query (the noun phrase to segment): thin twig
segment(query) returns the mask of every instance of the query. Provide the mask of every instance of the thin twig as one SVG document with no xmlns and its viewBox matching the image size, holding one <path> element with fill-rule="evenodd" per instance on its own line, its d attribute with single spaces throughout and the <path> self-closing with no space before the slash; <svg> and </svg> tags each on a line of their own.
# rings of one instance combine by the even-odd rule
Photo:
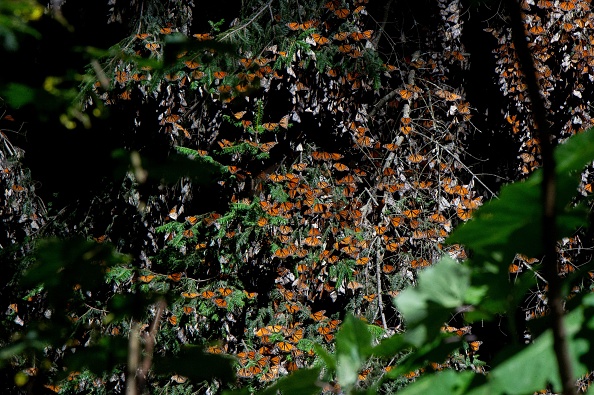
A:
<svg viewBox="0 0 594 395">
<path fill-rule="evenodd" d="M 126 384 L 126 395 L 138 395 L 138 389 L 136 380 L 136 376 L 138 369 L 140 354 L 140 337 L 139 335 L 140 327 L 138 322 L 134 321 L 130 332 L 128 348 L 128 364 Z"/>
<path fill-rule="evenodd" d="M 273 0 L 271 0 L 260 9 L 252 18 L 242 25 L 228 32 L 218 40 L 222 41 L 226 39 L 233 34 L 237 33 L 239 31 L 244 29 L 250 25 L 254 20 L 258 18 L 260 14 L 264 12 L 272 3 Z"/>
<path fill-rule="evenodd" d="M 144 390 L 146 383 L 146 377 L 152 365 L 154 347 L 156 342 L 156 335 L 160 325 L 162 314 L 166 306 L 165 300 L 160 300 L 157 304 L 157 309 L 155 315 L 155 317 L 147 335 L 143 336 L 145 340 L 145 356 L 142 362 L 142 364 L 138 373 L 138 387 L 141 392 Z"/>
</svg>

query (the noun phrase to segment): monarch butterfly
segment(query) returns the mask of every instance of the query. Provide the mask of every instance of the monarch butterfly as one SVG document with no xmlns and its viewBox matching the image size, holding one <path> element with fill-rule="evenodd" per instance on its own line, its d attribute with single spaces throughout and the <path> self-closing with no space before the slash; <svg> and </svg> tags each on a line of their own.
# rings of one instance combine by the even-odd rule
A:
<svg viewBox="0 0 594 395">
<path fill-rule="evenodd" d="M 180 272 L 176 273 L 173 273 L 168 275 L 167 277 L 175 282 L 179 282 L 180 281 L 182 277 L 182 273 Z"/>
<path fill-rule="evenodd" d="M 253 377 L 254 375 L 258 374 L 263 370 L 258 366 L 252 366 L 250 367 L 242 368 L 238 370 L 237 374 L 239 377 L 246 378 Z"/>
<path fill-rule="evenodd" d="M 287 23 L 287 27 L 289 27 L 289 29 L 295 31 L 300 29 L 300 24 L 297 22 L 289 22 L 291 23 Z"/>
<path fill-rule="evenodd" d="M 326 335 L 324 334 L 332 333 L 332 329 L 328 326 L 320 326 L 322 327 L 318 327 L 317 330 L 321 335 Z"/>
<path fill-rule="evenodd" d="M 138 39 L 143 40 L 150 36 L 148 33 L 140 33 L 142 34 L 137 34 L 134 36 Z"/>
<path fill-rule="evenodd" d="M 240 93 L 244 93 L 248 91 L 250 85 L 242 83 L 237 85 L 234 88 L 236 91 Z"/>
<path fill-rule="evenodd" d="M 289 125 L 289 116 L 287 115 L 283 117 L 282 117 L 280 121 L 279 122 L 279 126 L 285 129 L 288 129 Z"/>
<path fill-rule="evenodd" d="M 295 331 L 291 337 L 290 340 L 292 343 L 296 343 L 303 338 L 303 329 L 299 329 Z"/>
<path fill-rule="evenodd" d="M 454 101 L 462 98 L 461 97 L 461 96 L 452 92 L 451 92 L 444 90 L 437 90 L 436 93 L 437 96 L 446 100 L 447 101 Z"/>
<path fill-rule="evenodd" d="M 184 306 L 183 309 L 184 314 L 189 314 L 193 312 L 194 311 L 194 307 L 190 306 Z"/>
<path fill-rule="evenodd" d="M 352 256 L 356 255 L 359 251 L 358 248 L 357 248 L 353 246 L 344 246 L 346 247 L 342 247 L 341 250 L 342 251 L 348 255 Z"/>
<path fill-rule="evenodd" d="M 289 361 L 286 365 L 286 370 L 290 372 L 298 370 L 299 368 L 296 362 L 294 361 Z"/>
<path fill-rule="evenodd" d="M 305 238 L 304 243 L 305 244 L 313 247 L 317 246 L 321 244 L 321 240 L 319 238 L 312 236 Z"/>
<path fill-rule="evenodd" d="M 284 352 L 290 352 L 292 349 L 293 351 L 294 346 L 293 344 L 286 342 L 278 342 L 277 345 L 279 349 L 280 350 Z"/>
<path fill-rule="evenodd" d="M 390 252 L 395 252 L 399 249 L 398 248 L 403 244 L 395 240 L 391 240 L 387 242 L 386 246 L 386 250 Z"/>
<path fill-rule="evenodd" d="M 575 6 L 574 2 L 570 1 L 566 1 L 564 2 L 560 2 L 560 4 L 559 5 L 562 10 L 566 11 L 570 11 L 574 9 L 575 9 L 576 6 Z"/>
<path fill-rule="evenodd" d="M 413 92 L 409 90 L 405 89 L 401 89 L 400 91 L 399 89 L 399 95 L 400 95 L 402 99 L 407 100 L 411 99 L 413 95 Z"/>
<path fill-rule="evenodd" d="M 176 324 L 177 326 L 177 316 L 174 315 L 170 317 L 169 316 L 168 320 L 171 324 L 175 326 Z"/>
<path fill-rule="evenodd" d="M 334 334 L 328 333 L 330 334 L 325 334 L 324 336 L 324 340 L 327 342 L 332 342 L 334 338 Z"/>
<path fill-rule="evenodd" d="M 508 272 L 512 274 L 516 274 L 516 273 L 520 272 L 521 267 L 517 264 L 512 264 L 514 263 L 510 264 L 508 268 Z"/>
<path fill-rule="evenodd" d="M 390 274 L 391 273 L 395 270 L 395 266 L 390 264 L 384 264 L 382 267 L 382 272 L 386 274 Z"/>
<path fill-rule="evenodd" d="M 355 210 L 351 210 L 349 213 L 350 218 L 355 220 L 358 219 L 362 218 L 362 211 L 358 209 L 353 209 Z"/>
<path fill-rule="evenodd" d="M 287 212 L 292 210 L 294 206 L 294 203 L 290 202 L 284 202 L 279 206 L 280 208 L 283 212 Z"/>
<path fill-rule="evenodd" d="M 352 51 L 353 48 L 352 45 L 348 44 L 343 44 L 338 47 L 338 50 L 343 53 L 347 53 Z"/>
<path fill-rule="evenodd" d="M 470 114 L 470 103 L 466 102 L 461 103 L 457 104 L 457 109 L 460 114 Z"/>
<path fill-rule="evenodd" d="M 177 383 L 181 384 L 186 382 L 187 381 L 187 377 L 182 376 L 178 375 L 173 375 L 171 378 L 171 380 Z"/>
<path fill-rule="evenodd" d="M 359 41 L 363 39 L 371 39 L 373 32 L 373 30 L 367 30 L 363 32 L 354 32 L 350 34 L 350 36 L 353 40 L 358 41 Z"/>
<path fill-rule="evenodd" d="M 333 38 L 338 41 L 343 41 L 347 39 L 349 35 L 349 33 L 347 32 L 339 32 L 335 34 L 334 34 Z M 336 76 L 335 74 L 334 76 Z"/>
<path fill-rule="evenodd" d="M 301 171 L 305 170 L 308 166 L 307 163 L 297 163 L 292 165 L 292 169 L 296 171 Z"/>
<path fill-rule="evenodd" d="M 227 288 L 221 287 L 218 290 L 219 294 L 224 297 L 231 295 L 233 291 L 231 288 Z"/>
<path fill-rule="evenodd" d="M 384 184 L 384 190 L 390 193 L 393 193 L 403 189 L 405 185 L 404 183 L 399 183 L 395 184 Z"/>
<path fill-rule="evenodd" d="M 215 298 L 214 301 L 215 305 L 220 308 L 226 308 L 227 306 L 228 305 L 226 300 L 221 298 Z"/>
<path fill-rule="evenodd" d="M 266 130 L 271 131 L 275 130 L 279 125 L 280 124 L 276 123 L 268 122 L 261 125 L 266 129 Z"/>
<path fill-rule="evenodd" d="M 274 252 L 274 256 L 275 256 L 281 259 L 287 258 L 291 253 L 289 249 L 287 248 L 279 248 Z"/>
<path fill-rule="evenodd" d="M 197 244 L 196 245 L 196 250 L 200 250 L 204 248 L 206 248 L 206 243 L 199 243 Z"/>
<path fill-rule="evenodd" d="M 412 127 L 413 126 L 402 126 L 401 125 L 400 130 L 403 134 L 407 135 L 413 130 Z"/>
<path fill-rule="evenodd" d="M 300 309 L 299 305 L 295 304 L 285 304 L 286 309 L 288 313 L 293 314 L 297 313 Z"/>
<path fill-rule="evenodd" d="M 296 255 L 301 258 L 305 257 L 308 253 L 306 249 L 297 249 L 299 250 L 295 251 L 295 255 Z"/>
<path fill-rule="evenodd" d="M 459 206 L 457 209 L 457 216 L 464 221 L 469 220 L 471 217 L 471 211 L 473 210 L 466 210 L 462 207 Z"/>
<path fill-rule="evenodd" d="M 364 369 L 366 370 L 362 370 L 358 375 L 358 380 L 360 381 L 364 381 L 367 377 L 368 375 L 371 371 L 371 369 Z"/>
<path fill-rule="evenodd" d="M 132 79 L 135 81 L 141 81 L 146 80 L 147 76 L 143 74 L 138 73 L 134 73 L 132 76 Z"/>
<path fill-rule="evenodd" d="M 440 213 L 435 213 L 430 216 L 430 220 L 433 222 L 440 223 L 445 223 L 446 221 L 446 219 L 444 215 Z"/>
<path fill-rule="evenodd" d="M 260 376 L 259 380 L 263 382 L 267 382 L 272 380 L 276 378 L 277 376 L 278 375 L 271 371 L 269 371 Z"/>
<path fill-rule="evenodd" d="M 229 93 L 232 89 L 233 88 L 229 85 L 225 85 L 227 84 L 218 86 L 217 90 L 221 93 Z"/>
<path fill-rule="evenodd" d="M 213 73 L 213 76 L 217 79 L 223 79 L 226 75 L 227 77 L 227 72 L 223 71 L 217 71 Z"/>
<path fill-rule="evenodd" d="M 377 294 L 371 294 L 367 295 L 363 295 L 363 299 L 367 301 L 368 302 L 372 302 L 377 296 Z"/>
<path fill-rule="evenodd" d="M 430 262 L 428 260 L 424 259 L 417 259 L 410 262 L 412 268 L 418 268 L 430 266 Z"/>
<path fill-rule="evenodd" d="M 152 281 L 155 277 L 155 275 L 141 275 L 143 276 L 139 276 L 138 278 L 141 282 L 148 283 Z"/>
<path fill-rule="evenodd" d="M 482 343 L 482 341 L 473 341 L 469 343 L 470 348 L 472 352 L 474 352 L 478 351 L 479 348 Z"/>
<path fill-rule="evenodd" d="M 341 185 L 344 184 L 350 184 L 355 182 L 355 178 L 350 174 L 349 174 L 337 181 L 337 184 Z"/>
<path fill-rule="evenodd" d="M 164 27 L 160 29 L 160 33 L 165 34 L 167 35 L 172 33 L 172 29 L 169 27 Z"/>
<path fill-rule="evenodd" d="M 325 3 L 324 7 L 330 10 L 330 11 L 334 11 L 340 4 L 339 0 L 332 0 Z"/>
<path fill-rule="evenodd" d="M 321 310 L 314 313 L 310 314 L 310 316 L 314 321 L 318 321 L 318 322 L 326 318 L 328 318 L 323 314 L 327 311 L 323 310 Z"/>
<path fill-rule="evenodd" d="M 534 26 L 533 26 L 528 30 L 530 34 L 538 35 L 542 34 L 546 31 L 545 30 L 542 25 L 536 25 Z"/>
<path fill-rule="evenodd" d="M 191 73 L 192 77 L 196 79 L 200 79 L 204 77 L 204 72 L 196 70 Z"/>
<path fill-rule="evenodd" d="M 419 209 L 415 209 L 411 210 L 404 210 L 403 213 L 408 219 L 415 218 L 421 213 L 421 210 Z"/>
<path fill-rule="evenodd" d="M 275 146 L 278 143 L 275 141 L 270 141 L 272 142 L 261 144 L 260 147 L 260 151 L 265 152 L 269 152 L 271 148 Z"/>
<path fill-rule="evenodd" d="M 61 386 L 50 384 L 46 384 L 43 386 L 53 392 L 58 393 L 61 391 Z"/>
<path fill-rule="evenodd" d="M 321 34 L 315 33 L 311 35 L 313 39 L 316 44 L 321 45 L 327 44 L 330 40 L 326 37 L 322 36 Z"/>
<path fill-rule="evenodd" d="M 313 207 L 313 212 L 318 214 L 324 212 L 326 208 L 326 205 L 321 203 L 315 203 Z"/>
<path fill-rule="evenodd" d="M 213 37 L 209 34 L 211 33 L 202 33 L 200 34 L 194 34 L 193 37 L 194 37 L 199 41 L 205 41 L 213 39 L 211 38 Z"/>
<path fill-rule="evenodd" d="M 146 48 L 152 51 L 156 51 L 161 46 L 157 43 L 149 43 L 145 44 L 145 46 Z"/>
<path fill-rule="evenodd" d="M 262 66 L 264 66 L 269 63 L 273 59 L 263 58 L 256 58 L 258 59 L 254 59 L 254 61 L 257 65 Z"/>
<path fill-rule="evenodd" d="M 318 21 L 314 20 L 309 20 L 301 24 L 300 25 L 300 29 L 305 30 L 309 29 L 318 25 L 319 23 Z"/>
<path fill-rule="evenodd" d="M 343 8 L 342 9 L 338 9 L 334 11 L 334 14 L 339 18 L 343 19 L 347 17 L 350 13 L 349 9 Z"/>
<path fill-rule="evenodd" d="M 124 71 L 119 70 L 117 71 L 116 72 L 116 81 L 122 84 L 124 84 L 127 80 L 128 82 L 128 73 Z"/>
<path fill-rule="evenodd" d="M 425 159 L 426 158 L 422 155 L 417 153 L 418 154 L 412 154 L 408 156 L 408 159 L 410 163 L 419 163 Z"/>
<path fill-rule="evenodd" d="M 366 265 L 368 262 L 369 264 L 370 258 L 368 257 L 361 257 L 357 259 L 356 262 L 357 265 Z"/>
</svg>

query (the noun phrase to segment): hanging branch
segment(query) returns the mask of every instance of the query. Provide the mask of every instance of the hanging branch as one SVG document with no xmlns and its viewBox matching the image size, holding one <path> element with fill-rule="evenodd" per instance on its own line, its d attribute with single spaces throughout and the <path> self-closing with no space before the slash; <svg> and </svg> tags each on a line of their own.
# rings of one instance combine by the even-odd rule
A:
<svg viewBox="0 0 594 395">
<path fill-rule="evenodd" d="M 546 116 L 546 109 L 538 85 L 536 71 L 530 51 L 527 44 L 527 36 L 524 25 L 522 12 L 517 0 L 509 0 L 513 41 L 515 48 L 528 90 L 535 129 L 539 138 L 542 161 L 543 176 L 542 193 L 543 210 L 542 219 L 542 240 L 545 258 L 544 267 L 545 277 L 548 282 L 548 304 L 551 310 L 552 327 L 554 342 L 553 346 L 556 357 L 564 395 L 576 395 L 574 372 L 570 356 L 566 330 L 563 317 L 564 313 L 562 289 L 562 281 L 558 274 L 556 245 L 557 241 L 555 204 L 556 194 L 555 160 L 554 161 L 552 138 Z"/>
</svg>

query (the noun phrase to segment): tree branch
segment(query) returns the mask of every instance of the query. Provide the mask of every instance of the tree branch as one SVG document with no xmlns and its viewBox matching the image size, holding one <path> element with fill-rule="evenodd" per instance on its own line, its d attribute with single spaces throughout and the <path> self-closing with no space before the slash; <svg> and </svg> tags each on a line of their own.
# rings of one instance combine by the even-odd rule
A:
<svg viewBox="0 0 594 395">
<path fill-rule="evenodd" d="M 548 304 L 551 310 L 552 327 L 554 342 L 553 346 L 556 357 L 564 395 L 576 395 L 575 379 L 563 317 L 564 313 L 562 289 L 562 279 L 558 276 L 556 246 L 557 242 L 555 202 L 556 198 L 556 187 L 555 164 L 551 135 L 546 117 L 546 110 L 537 80 L 536 71 L 531 54 L 526 41 L 527 36 L 524 25 L 522 12 L 517 0 L 508 0 L 509 5 L 513 40 L 528 89 L 536 132 L 539 137 L 541 150 L 543 174 L 542 195 L 543 208 L 542 221 L 542 240 L 545 258 L 544 267 L 545 277 L 548 282 Z"/>
</svg>

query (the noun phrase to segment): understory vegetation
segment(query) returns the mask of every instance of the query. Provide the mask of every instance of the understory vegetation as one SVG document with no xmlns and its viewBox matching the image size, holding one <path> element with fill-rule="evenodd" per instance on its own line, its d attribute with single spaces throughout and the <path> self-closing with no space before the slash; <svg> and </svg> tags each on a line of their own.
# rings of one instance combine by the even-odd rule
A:
<svg viewBox="0 0 594 395">
<path fill-rule="evenodd" d="M 112 394 L 274 393 L 532 394 L 587 393 L 594 368 L 590 348 L 594 330 L 591 262 L 594 240 L 590 227 L 594 148 L 591 116 L 594 16 L 587 1 L 476 2 L 456 0 L 402 2 L 365 0 L 245 1 L 205 5 L 191 0 L 39 3 L 33 0 L 8 0 L 0 4 L 0 51 L 4 69 L 0 78 L 0 182 L 5 199 L 0 208 L 0 258 L 4 266 L 0 287 L 0 382 L 4 393 Z"/>
</svg>

